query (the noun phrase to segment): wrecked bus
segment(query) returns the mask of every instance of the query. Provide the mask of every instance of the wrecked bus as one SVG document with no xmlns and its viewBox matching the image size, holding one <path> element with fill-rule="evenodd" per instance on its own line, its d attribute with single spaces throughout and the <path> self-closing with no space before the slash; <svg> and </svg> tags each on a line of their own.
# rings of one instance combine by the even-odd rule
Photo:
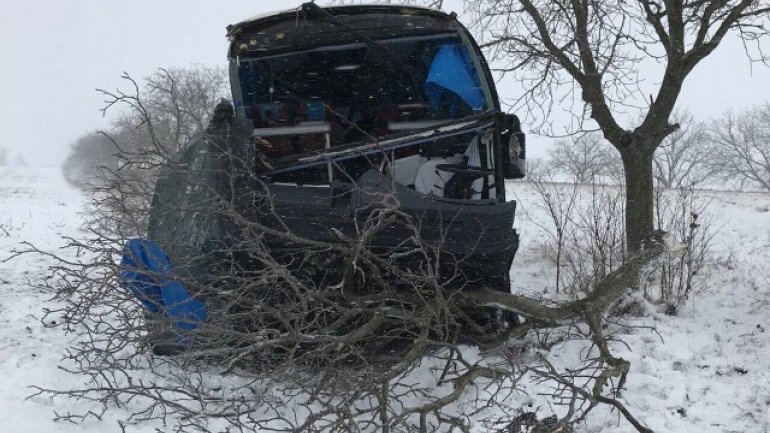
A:
<svg viewBox="0 0 770 433">
<path fill-rule="evenodd" d="M 195 173 L 196 182 L 209 184 L 210 188 L 193 188 L 172 169 L 161 174 L 150 213 L 149 238 L 166 252 L 176 274 L 203 276 L 227 272 L 235 259 L 221 256 L 221 244 L 234 241 L 232 217 L 226 222 L 214 217 L 216 204 L 206 213 L 206 200 L 214 189 L 250 217 L 303 239 L 334 242 L 343 234 L 354 239 L 363 213 L 383 204 L 383 197 L 391 197 L 389 204 L 418 221 L 420 237 L 447 258 L 441 263 L 454 268 L 452 284 L 470 291 L 475 285 L 509 292 L 509 272 L 519 241 L 513 225 L 517 202 L 506 200 L 505 180 L 524 177 L 525 140 L 516 117 L 502 112 L 490 70 L 477 44 L 454 15 L 424 8 L 389 5 L 321 7 L 309 2 L 298 9 L 250 19 L 227 27 L 232 106 L 222 103 L 203 138 L 195 139 L 178 155 L 179 166 Z M 421 259 L 398 251 L 409 250 L 413 229 L 393 226 L 369 240 L 371 247 L 388 253 L 401 263 Z M 283 238 L 267 243 L 278 255 L 303 248 Z M 212 148 L 214 142 L 230 149 L 227 163 Z M 257 196 L 269 198 L 269 212 L 259 208 Z"/>
</svg>

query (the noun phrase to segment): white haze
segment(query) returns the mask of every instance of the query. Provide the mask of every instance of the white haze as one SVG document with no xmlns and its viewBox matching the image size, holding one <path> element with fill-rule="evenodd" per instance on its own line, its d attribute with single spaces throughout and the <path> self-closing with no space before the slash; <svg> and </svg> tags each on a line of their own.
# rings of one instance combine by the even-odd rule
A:
<svg viewBox="0 0 770 433">
<path fill-rule="evenodd" d="M 124 70 L 136 77 L 146 76 L 159 67 L 184 66 L 194 63 L 223 66 L 226 62 L 225 26 L 276 9 L 292 8 L 302 4 L 302 0 L 221 0 L 216 2 L 199 0 L 136 0 L 129 2 L 37 0 L 5 0 L 0 11 L 0 146 L 9 149 L 12 162 L 20 153 L 28 163 L 40 165 L 59 165 L 66 155 L 70 143 L 84 132 L 106 126 L 109 122 L 101 116 L 102 99 L 94 89 L 98 87 L 113 89 L 122 84 L 119 77 Z M 690 109 L 697 118 L 702 119 L 767 101 L 770 94 L 770 69 L 760 66 L 751 67 L 739 42 L 726 40 L 724 45 L 698 67 L 686 84 L 678 107 Z M 516 85 L 506 85 L 499 88 L 502 98 L 515 97 Z M 531 139 L 530 155 L 541 155 L 536 146 L 546 140 Z M 459 0 L 445 1 L 447 9 L 461 10 Z M 564 112 L 556 116 L 556 121 L 565 121 L 570 117 Z"/>
</svg>

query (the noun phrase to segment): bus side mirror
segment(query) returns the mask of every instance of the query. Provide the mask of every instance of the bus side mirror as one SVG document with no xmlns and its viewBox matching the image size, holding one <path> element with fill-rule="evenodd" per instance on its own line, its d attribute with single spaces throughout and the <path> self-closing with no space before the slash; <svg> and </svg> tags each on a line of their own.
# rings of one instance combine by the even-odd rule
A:
<svg viewBox="0 0 770 433">
<path fill-rule="evenodd" d="M 520 122 L 517 116 L 512 114 L 504 114 L 502 120 L 502 124 L 501 145 L 503 161 L 503 177 L 506 179 L 520 179 L 526 177 L 526 136 L 521 130 Z"/>
</svg>

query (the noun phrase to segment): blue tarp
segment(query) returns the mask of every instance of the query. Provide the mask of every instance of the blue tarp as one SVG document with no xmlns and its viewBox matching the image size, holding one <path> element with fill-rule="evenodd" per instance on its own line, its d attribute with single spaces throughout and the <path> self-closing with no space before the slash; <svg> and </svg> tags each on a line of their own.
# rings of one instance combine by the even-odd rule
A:
<svg viewBox="0 0 770 433">
<path fill-rule="evenodd" d="M 164 314 L 169 317 L 177 330 L 195 330 L 199 324 L 207 320 L 207 310 L 204 303 L 191 297 L 180 282 L 174 279 L 171 264 L 167 256 L 155 242 L 143 239 L 131 239 L 126 244 L 121 262 L 122 269 L 121 278 L 123 285 L 129 289 L 149 312 L 159 314 Z"/>
<path fill-rule="evenodd" d="M 434 108 L 438 108 L 441 103 L 442 95 L 449 91 L 460 98 L 474 111 L 480 111 L 484 109 L 486 104 L 486 99 L 480 85 L 480 81 L 466 48 L 453 44 L 447 44 L 442 45 L 432 63 L 426 82 L 426 95 Z"/>
</svg>

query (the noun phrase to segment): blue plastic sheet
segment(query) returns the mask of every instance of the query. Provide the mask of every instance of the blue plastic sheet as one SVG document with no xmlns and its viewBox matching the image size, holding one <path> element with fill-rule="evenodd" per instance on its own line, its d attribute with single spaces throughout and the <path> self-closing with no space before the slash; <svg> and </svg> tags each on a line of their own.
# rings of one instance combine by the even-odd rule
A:
<svg viewBox="0 0 770 433">
<path fill-rule="evenodd" d="M 157 314 L 164 314 L 171 319 L 176 330 L 194 330 L 203 322 L 207 320 L 207 309 L 204 303 L 191 297 L 180 282 L 174 279 L 171 264 L 167 256 L 155 242 L 143 239 L 131 239 L 126 244 L 121 262 L 122 269 L 121 278 L 123 285 L 129 289 L 149 312 Z"/>
<path fill-rule="evenodd" d="M 486 98 L 481 88 L 480 81 L 466 48 L 453 44 L 444 44 L 440 48 L 432 63 L 426 82 L 426 95 L 434 108 L 438 108 L 441 102 L 442 96 L 448 91 L 459 97 L 463 101 L 474 111 L 482 111 L 486 104 Z"/>
</svg>

